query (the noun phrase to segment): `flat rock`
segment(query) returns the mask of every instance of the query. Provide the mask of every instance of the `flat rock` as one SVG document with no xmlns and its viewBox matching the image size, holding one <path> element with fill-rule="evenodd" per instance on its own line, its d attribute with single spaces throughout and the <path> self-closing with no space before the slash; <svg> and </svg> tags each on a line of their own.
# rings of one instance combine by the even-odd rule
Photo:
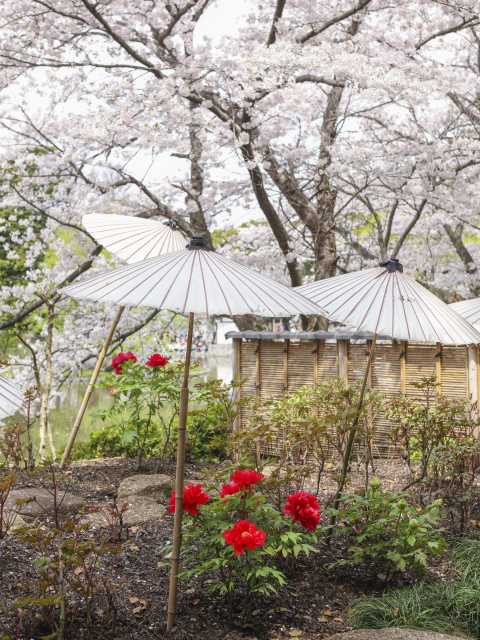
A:
<svg viewBox="0 0 480 640">
<path fill-rule="evenodd" d="M 6 502 L 6 507 L 7 511 L 12 511 L 25 517 L 46 517 L 54 514 L 54 496 L 47 489 L 39 488 L 20 488 L 11 491 Z M 66 493 L 59 491 L 57 499 L 59 512 L 63 514 L 76 512 L 84 505 L 83 499 L 70 493 Z M 16 501 L 21 501 L 20 505 Z"/>
<path fill-rule="evenodd" d="M 12 520 L 10 521 L 10 525 L 8 529 L 7 535 L 14 535 L 18 529 L 19 529 L 23 528 L 27 526 L 27 523 L 23 517 L 17 513 L 16 512 L 13 516 Z"/>
<path fill-rule="evenodd" d="M 466 636 L 457 635 L 455 636 L 428 631 L 423 631 L 410 629 L 394 628 L 386 628 L 384 629 L 373 629 L 357 630 L 330 636 L 325 640 L 459 640 L 459 638 L 466 638 Z"/>
<path fill-rule="evenodd" d="M 122 515 L 124 526 L 132 526 L 139 525 L 152 520 L 160 520 L 165 515 L 166 507 L 158 503 L 154 499 L 142 496 L 131 496 L 116 502 L 120 508 L 123 504 L 127 504 L 128 508 Z M 102 511 L 87 514 L 81 521 L 97 528 L 105 528 L 109 526 L 108 521 Z"/>
<path fill-rule="evenodd" d="M 132 496 L 142 496 L 151 498 L 159 502 L 164 500 L 165 496 L 170 494 L 172 487 L 172 481 L 169 476 L 161 474 L 137 474 L 126 478 L 120 483 L 117 494 L 118 502 L 126 498 Z"/>
</svg>

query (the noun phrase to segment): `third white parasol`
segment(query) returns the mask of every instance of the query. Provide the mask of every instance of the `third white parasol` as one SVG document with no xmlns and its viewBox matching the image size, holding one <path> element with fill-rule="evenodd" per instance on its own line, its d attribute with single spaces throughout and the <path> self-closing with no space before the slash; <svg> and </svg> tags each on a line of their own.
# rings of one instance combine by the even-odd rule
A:
<svg viewBox="0 0 480 640">
<path fill-rule="evenodd" d="M 208 251 L 203 238 L 197 237 L 192 239 L 186 250 L 179 253 L 151 259 L 117 269 L 65 288 L 63 292 L 75 298 L 120 304 L 124 306 L 148 306 L 176 311 L 189 316 L 185 364 L 180 403 L 177 450 L 175 514 L 167 618 L 167 632 L 173 628 L 175 618 L 177 582 L 182 522 L 187 411 L 188 407 L 189 374 L 192 346 L 194 315 L 238 315 L 249 314 L 267 317 L 287 317 L 299 314 L 312 315 L 327 315 L 322 308 L 309 300 L 298 292 L 212 251 Z"/>
<path fill-rule="evenodd" d="M 23 394 L 19 391 L 15 385 L 5 378 L 0 376 L 0 422 L 6 418 L 14 414 L 22 407 L 24 399 Z"/>
</svg>

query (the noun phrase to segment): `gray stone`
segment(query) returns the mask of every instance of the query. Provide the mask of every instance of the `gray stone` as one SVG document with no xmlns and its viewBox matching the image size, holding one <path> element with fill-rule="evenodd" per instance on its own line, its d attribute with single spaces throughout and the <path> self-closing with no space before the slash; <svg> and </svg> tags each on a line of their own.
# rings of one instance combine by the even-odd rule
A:
<svg viewBox="0 0 480 640">
<path fill-rule="evenodd" d="M 129 505 L 127 509 L 122 515 L 124 526 L 133 526 L 143 524 L 148 521 L 161 519 L 165 515 L 166 507 L 158 503 L 154 499 L 142 496 L 130 496 L 117 502 L 119 508 L 125 504 Z M 106 528 L 109 522 L 101 510 L 87 515 L 81 521 L 95 528 Z"/>
<path fill-rule="evenodd" d="M 120 483 L 117 494 L 118 501 L 124 500 L 128 496 L 143 496 L 151 498 L 159 502 L 164 500 L 166 496 L 170 494 L 172 487 L 172 481 L 169 476 L 161 474 L 137 474 L 126 478 Z"/>
<path fill-rule="evenodd" d="M 459 640 L 459 638 L 467 638 L 467 636 L 457 635 L 453 636 L 429 631 L 423 631 L 410 629 L 394 628 L 357 630 L 330 636 L 327 640 Z"/>
<path fill-rule="evenodd" d="M 27 523 L 22 516 L 15 512 L 12 516 L 12 520 L 10 521 L 10 525 L 7 532 L 7 535 L 11 535 L 15 534 L 17 530 L 27 526 Z M 10 514 L 6 517 L 10 518 Z"/>
<path fill-rule="evenodd" d="M 6 507 L 7 511 L 12 511 L 25 517 L 45 517 L 54 515 L 54 496 L 47 489 L 39 488 L 20 488 L 12 490 L 6 502 Z M 60 513 L 64 514 L 77 512 L 83 505 L 83 500 L 79 497 L 72 494 L 59 491 L 57 498 L 58 502 L 57 506 Z"/>
</svg>

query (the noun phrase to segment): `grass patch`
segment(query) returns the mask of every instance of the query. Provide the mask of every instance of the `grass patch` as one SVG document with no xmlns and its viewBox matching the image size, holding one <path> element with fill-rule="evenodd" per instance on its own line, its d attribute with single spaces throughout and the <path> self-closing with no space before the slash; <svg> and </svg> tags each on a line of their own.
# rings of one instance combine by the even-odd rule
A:
<svg viewBox="0 0 480 640">
<path fill-rule="evenodd" d="M 357 628 L 376 628 L 397 627 L 423 629 L 446 633 L 461 630 L 450 616 L 448 604 L 450 600 L 448 589 L 445 585 L 439 584 L 426 585 L 422 584 L 411 587 L 398 589 L 387 592 L 382 597 L 361 599 L 355 603 L 351 611 L 350 618 L 353 626 Z"/>
<path fill-rule="evenodd" d="M 431 584 L 423 584 L 392 590 L 379 597 L 362 599 L 353 604 L 350 614 L 350 621 L 355 628 L 374 628 L 399 627 L 420 629 L 446 633 L 466 633 L 475 638 L 480 638 L 480 540 L 466 540 L 459 543 L 454 549 L 453 560 L 458 575 L 456 579 L 449 582 L 438 581 Z"/>
</svg>

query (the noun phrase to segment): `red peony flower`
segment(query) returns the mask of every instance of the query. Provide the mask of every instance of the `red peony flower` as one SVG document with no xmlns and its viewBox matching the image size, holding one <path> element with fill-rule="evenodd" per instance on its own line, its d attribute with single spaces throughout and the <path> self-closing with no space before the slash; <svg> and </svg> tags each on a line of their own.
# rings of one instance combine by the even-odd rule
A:
<svg viewBox="0 0 480 640">
<path fill-rule="evenodd" d="M 230 479 L 231 483 L 235 483 L 239 487 L 239 491 L 245 489 L 262 481 L 265 476 L 261 473 L 260 473 L 253 469 L 237 469 L 231 474 Z"/>
<path fill-rule="evenodd" d="M 242 488 L 239 484 L 233 481 L 229 481 L 222 486 L 220 490 L 220 497 L 223 498 L 229 495 L 232 495 L 238 493 Z"/>
<path fill-rule="evenodd" d="M 236 522 L 232 528 L 224 531 L 223 536 L 226 543 L 232 546 L 235 554 L 239 555 L 243 554 L 246 550 L 253 550 L 264 545 L 267 537 L 266 532 L 260 529 L 258 529 L 254 523 L 248 520 L 241 520 Z"/>
<path fill-rule="evenodd" d="M 163 367 L 169 362 L 169 358 L 163 355 L 158 353 L 155 353 L 150 356 L 146 362 L 146 366 L 153 367 L 151 368 Z"/>
<path fill-rule="evenodd" d="M 206 503 L 210 500 L 210 495 L 203 490 L 203 485 L 201 484 L 190 483 L 184 488 L 183 499 L 183 507 L 184 511 L 194 516 L 198 515 L 199 513 L 198 507 Z M 175 511 L 175 502 L 176 494 L 174 490 L 170 496 L 169 507 L 169 511 L 174 514 Z"/>
<path fill-rule="evenodd" d="M 122 371 L 122 366 L 121 366 L 124 362 L 129 361 L 137 362 L 137 357 L 131 352 L 119 352 L 112 360 L 111 365 L 113 368 L 116 375 L 121 375 Z"/>
<path fill-rule="evenodd" d="M 287 500 L 284 507 L 284 511 L 285 515 L 289 516 L 293 521 L 298 523 L 306 529 L 312 531 L 316 529 L 320 521 L 320 504 L 315 496 L 305 491 L 299 491 L 288 496 Z"/>
</svg>

